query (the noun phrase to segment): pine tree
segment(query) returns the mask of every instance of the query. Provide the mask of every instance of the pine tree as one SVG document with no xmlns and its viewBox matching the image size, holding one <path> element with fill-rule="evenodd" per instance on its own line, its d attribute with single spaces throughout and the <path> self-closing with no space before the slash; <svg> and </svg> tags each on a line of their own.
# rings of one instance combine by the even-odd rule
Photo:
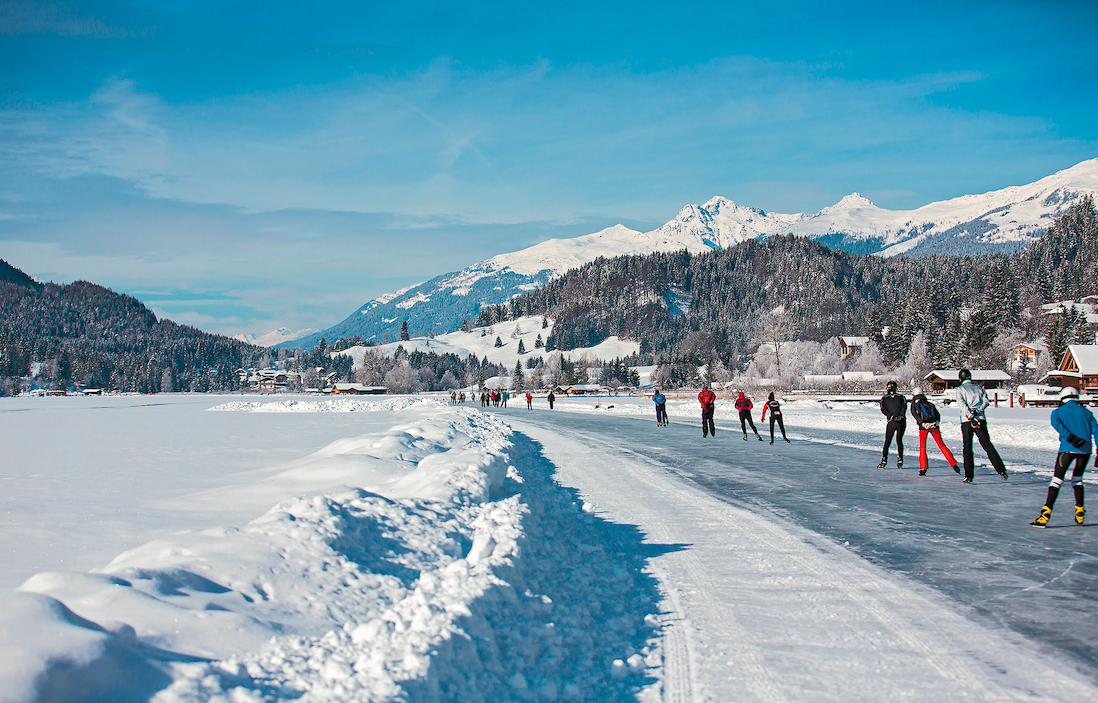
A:
<svg viewBox="0 0 1098 703">
<path fill-rule="evenodd" d="M 497 336 L 494 345 L 494 347 L 499 348 L 504 346 L 504 344 L 499 336 Z"/>
<path fill-rule="evenodd" d="M 521 355 L 526 353 L 523 340 L 519 339 L 517 354 Z"/>
<path fill-rule="evenodd" d="M 399 336 L 400 341 L 410 341 L 410 334 L 407 320 L 402 322 L 401 330 Z"/>
<path fill-rule="evenodd" d="M 535 349 L 544 347 L 544 342 L 540 333 L 539 333 L 535 341 Z"/>
<path fill-rule="evenodd" d="M 512 387 L 514 391 L 519 392 L 523 391 L 525 388 L 525 376 L 521 360 L 518 360 L 516 364 L 513 375 L 513 382 Z"/>
</svg>

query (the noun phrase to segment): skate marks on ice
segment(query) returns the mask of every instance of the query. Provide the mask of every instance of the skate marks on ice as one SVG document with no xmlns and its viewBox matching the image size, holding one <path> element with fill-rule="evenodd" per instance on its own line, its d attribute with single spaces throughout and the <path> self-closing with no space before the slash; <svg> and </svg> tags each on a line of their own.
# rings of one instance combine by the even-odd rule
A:
<svg viewBox="0 0 1098 703">
<path fill-rule="evenodd" d="M 666 467 L 627 448 L 628 437 L 608 438 L 571 425 L 565 442 L 559 428 L 541 429 L 521 420 L 515 424 L 528 434 L 554 444 L 547 450 L 566 484 L 575 486 L 613 520 L 635 523 L 656 543 L 689 543 L 692 547 L 652 559 L 652 570 L 661 580 L 672 621 L 687 632 L 676 644 L 674 625 L 665 640 L 664 700 L 1037 700 L 1094 699 L 1098 691 L 1074 671 L 1032 652 L 1033 644 L 1014 634 L 971 621 L 939 594 L 862 559 L 842 547 L 767 510 L 729 498 L 720 499 L 667 473 Z M 596 462 L 586 457 L 591 446 L 608 446 Z M 673 698 L 669 693 L 691 689 L 688 698 Z M 677 675 L 691 678 L 687 685 L 673 680 Z"/>
</svg>

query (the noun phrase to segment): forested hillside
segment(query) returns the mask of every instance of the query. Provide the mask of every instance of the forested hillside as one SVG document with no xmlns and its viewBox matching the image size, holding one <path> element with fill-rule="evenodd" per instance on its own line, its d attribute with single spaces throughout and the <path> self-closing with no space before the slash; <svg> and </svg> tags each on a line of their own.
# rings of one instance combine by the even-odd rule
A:
<svg viewBox="0 0 1098 703">
<path fill-rule="evenodd" d="M 548 348 L 591 346 L 614 334 L 641 342 L 642 353 L 675 354 L 693 332 L 713 335 L 715 346 L 732 355 L 747 351 L 773 334 L 774 318 L 780 319 L 791 338 L 820 341 L 836 335 L 874 336 L 888 361 L 903 359 L 915 335 L 921 331 L 935 365 L 957 366 L 988 345 L 998 331 L 1015 330 L 1029 335 L 1048 334 L 1053 347 L 1083 333 L 1077 329 L 1041 330 L 1036 305 L 1098 293 L 1098 218 L 1092 198 L 1087 198 L 1057 220 L 1042 238 L 1018 254 L 971 257 L 928 256 L 883 258 L 830 250 L 818 242 L 792 235 L 747 241 L 733 248 L 700 254 L 682 252 L 600 259 L 574 270 L 536 291 L 481 311 L 476 324 L 487 325 L 525 315 L 547 315 L 557 320 L 553 335 L 547 341 Z"/>
<path fill-rule="evenodd" d="M 253 364 L 266 350 L 165 320 L 161 321 L 137 299 L 82 280 L 68 285 L 40 284 L 5 262 L 0 261 L 0 393 L 11 394 L 19 378 L 33 375 L 46 384 L 59 388 L 74 385 L 126 391 L 153 392 L 164 390 L 231 390 L 238 385 L 236 369 Z"/>
</svg>

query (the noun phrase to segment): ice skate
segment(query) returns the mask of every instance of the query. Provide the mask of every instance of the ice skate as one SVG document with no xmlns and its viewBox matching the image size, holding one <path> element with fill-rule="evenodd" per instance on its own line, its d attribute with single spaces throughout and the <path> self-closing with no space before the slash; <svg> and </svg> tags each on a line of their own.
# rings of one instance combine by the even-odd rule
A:
<svg viewBox="0 0 1098 703">
<path fill-rule="evenodd" d="M 903 465 L 903 458 L 904 457 L 900 456 L 897 459 L 897 469 L 901 469 Z"/>
<path fill-rule="evenodd" d="M 887 463 L 887 457 L 884 457 L 877 466 L 878 469 L 883 469 L 886 467 Z"/>
<path fill-rule="evenodd" d="M 997 472 L 1001 478 L 1005 481 L 1008 480 L 1008 475 L 1005 469 Z"/>
<path fill-rule="evenodd" d="M 973 479 L 967 477 L 963 479 L 962 483 L 965 484 L 973 484 Z"/>
<path fill-rule="evenodd" d="M 919 475 L 922 476 L 926 476 L 927 474 L 927 469 L 920 469 L 919 471 Z"/>
<path fill-rule="evenodd" d="M 1049 521 L 1052 511 L 1049 507 L 1045 506 L 1041 508 L 1040 513 L 1030 524 L 1035 527 L 1043 528 L 1046 527 Z"/>
<path fill-rule="evenodd" d="M 748 437 L 746 433 L 743 436 L 743 440 L 746 441 L 747 441 Z"/>
<path fill-rule="evenodd" d="M 756 438 L 757 437 L 759 441 L 764 441 L 760 434 L 756 434 Z"/>
<path fill-rule="evenodd" d="M 1085 507 L 1081 505 L 1077 505 L 1075 509 L 1075 520 L 1076 524 L 1080 525 L 1084 525 L 1085 513 Z"/>
</svg>

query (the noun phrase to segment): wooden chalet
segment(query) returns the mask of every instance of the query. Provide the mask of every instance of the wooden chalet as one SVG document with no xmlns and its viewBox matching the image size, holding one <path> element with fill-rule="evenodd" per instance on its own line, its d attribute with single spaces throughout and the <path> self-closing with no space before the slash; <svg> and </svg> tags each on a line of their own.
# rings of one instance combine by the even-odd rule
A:
<svg viewBox="0 0 1098 703">
<path fill-rule="evenodd" d="M 1048 373 L 1041 381 L 1047 380 L 1056 385 L 1067 386 L 1073 386 L 1082 393 L 1085 389 L 1098 387 L 1098 345 L 1070 345 L 1064 355 L 1057 369 Z"/>
<path fill-rule="evenodd" d="M 927 374 L 924 378 L 924 390 L 931 390 L 935 392 L 939 392 L 960 386 L 959 369 L 937 369 Z M 994 389 L 1001 388 L 1012 381 L 1012 377 L 1004 371 L 998 370 L 990 370 L 972 369 L 972 381 L 986 389 Z"/>
</svg>

